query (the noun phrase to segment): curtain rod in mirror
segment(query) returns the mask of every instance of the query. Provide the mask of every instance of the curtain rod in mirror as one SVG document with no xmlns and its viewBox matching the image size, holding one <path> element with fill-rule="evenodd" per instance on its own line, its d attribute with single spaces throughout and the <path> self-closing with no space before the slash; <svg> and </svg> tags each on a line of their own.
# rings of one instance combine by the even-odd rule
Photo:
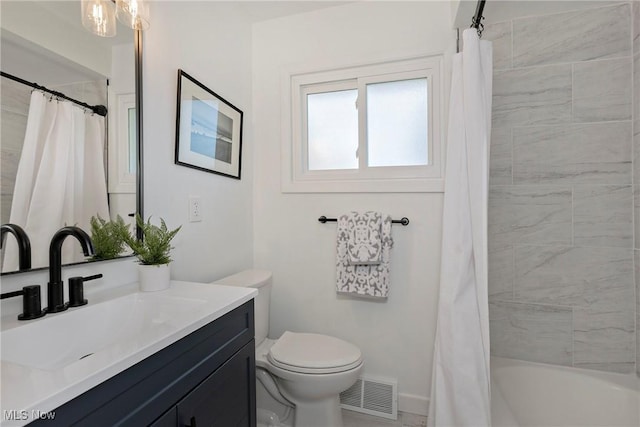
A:
<svg viewBox="0 0 640 427">
<path fill-rule="evenodd" d="M 95 105 L 93 106 L 86 103 L 67 96 L 60 92 L 49 89 L 36 83 L 30 82 L 21 78 L 2 71 L 0 71 L 0 76 L 4 77 L 33 88 L 40 91 L 48 93 L 58 98 L 66 100 L 74 103 L 99 115 L 103 117 L 107 115 L 107 108 L 103 105 Z"/>
</svg>

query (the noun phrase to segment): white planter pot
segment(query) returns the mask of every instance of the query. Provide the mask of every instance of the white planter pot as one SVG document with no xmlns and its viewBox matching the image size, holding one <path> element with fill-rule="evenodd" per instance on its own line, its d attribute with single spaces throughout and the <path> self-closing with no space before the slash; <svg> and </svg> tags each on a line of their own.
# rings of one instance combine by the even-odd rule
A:
<svg viewBox="0 0 640 427">
<path fill-rule="evenodd" d="M 161 265 L 139 265 L 139 287 L 141 291 L 145 292 L 158 291 L 170 288 L 170 264 L 163 264 Z"/>
</svg>

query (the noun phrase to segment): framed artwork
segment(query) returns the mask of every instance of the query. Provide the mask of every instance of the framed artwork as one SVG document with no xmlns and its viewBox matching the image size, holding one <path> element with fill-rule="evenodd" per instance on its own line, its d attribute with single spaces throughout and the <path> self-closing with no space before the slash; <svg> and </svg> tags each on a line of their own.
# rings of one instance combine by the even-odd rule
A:
<svg viewBox="0 0 640 427">
<path fill-rule="evenodd" d="M 176 132 L 175 163 L 184 166 L 237 179 L 241 178 L 241 160 L 243 112 L 224 99 L 182 70 L 178 70 L 178 86 Z"/>
</svg>

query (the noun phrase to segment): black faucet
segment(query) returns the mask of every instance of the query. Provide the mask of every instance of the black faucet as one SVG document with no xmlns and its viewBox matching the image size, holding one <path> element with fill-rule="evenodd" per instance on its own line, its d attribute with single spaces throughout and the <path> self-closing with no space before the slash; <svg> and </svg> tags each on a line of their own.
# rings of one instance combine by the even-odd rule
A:
<svg viewBox="0 0 640 427">
<path fill-rule="evenodd" d="M 68 308 L 68 304 L 64 304 L 63 283 L 61 278 L 62 260 L 62 245 L 67 236 L 74 236 L 80 243 L 85 256 L 90 256 L 94 255 L 94 249 L 89 235 L 84 231 L 78 227 L 72 226 L 68 226 L 62 228 L 55 233 L 51 240 L 49 255 L 49 261 L 50 279 L 48 285 L 47 303 L 48 301 L 47 313 L 53 313 L 63 311 Z"/>
<path fill-rule="evenodd" d="M 31 246 L 29 237 L 21 227 L 17 225 L 8 223 L 0 225 L 0 250 L 4 245 L 5 234 L 10 233 L 14 235 L 18 244 L 19 270 L 27 270 L 31 268 Z"/>
</svg>

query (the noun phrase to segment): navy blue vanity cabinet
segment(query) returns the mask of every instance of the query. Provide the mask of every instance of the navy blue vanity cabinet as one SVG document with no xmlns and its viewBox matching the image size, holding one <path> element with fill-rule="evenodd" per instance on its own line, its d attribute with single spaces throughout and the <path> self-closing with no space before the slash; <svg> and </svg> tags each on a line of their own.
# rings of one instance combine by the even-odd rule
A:
<svg viewBox="0 0 640 427">
<path fill-rule="evenodd" d="M 255 386 L 255 355 L 253 299 L 209 324 L 56 409 L 55 420 L 37 420 L 29 426 L 130 426 L 134 427 L 147 426 L 162 427 L 187 426 L 256 427 Z"/>
<path fill-rule="evenodd" d="M 252 408 L 255 404 L 255 391 L 246 385 L 252 380 L 255 387 L 255 377 L 252 373 L 255 362 L 255 348 L 252 341 L 236 354 L 178 403 L 177 408 L 178 426 L 218 426 L 222 427 L 233 426 L 247 426 L 251 425 Z"/>
</svg>

